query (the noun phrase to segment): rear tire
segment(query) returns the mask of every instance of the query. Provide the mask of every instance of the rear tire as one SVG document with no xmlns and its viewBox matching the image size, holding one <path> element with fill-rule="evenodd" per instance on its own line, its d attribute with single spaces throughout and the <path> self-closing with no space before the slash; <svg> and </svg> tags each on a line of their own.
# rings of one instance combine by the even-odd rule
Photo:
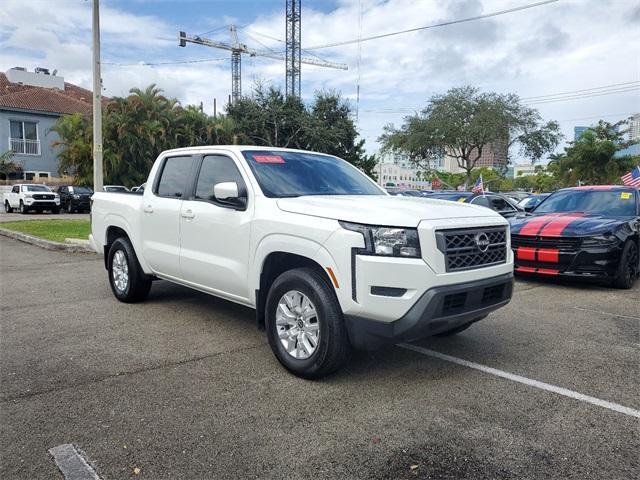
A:
<svg viewBox="0 0 640 480">
<path fill-rule="evenodd" d="M 119 238 L 114 241 L 109 250 L 108 257 L 108 271 L 110 286 L 115 297 L 120 301 L 126 303 L 133 303 L 142 301 L 148 295 L 152 282 L 151 277 L 145 274 L 140 265 L 134 250 L 130 242 L 127 238 Z"/>
<path fill-rule="evenodd" d="M 638 270 L 639 266 L 638 261 L 638 248 L 635 241 L 631 239 L 626 241 L 621 254 L 620 259 L 615 278 L 612 283 L 615 288 L 624 289 L 631 289 L 638 274 Z"/>
<path fill-rule="evenodd" d="M 8 213 L 13 213 L 13 209 L 10 205 L 8 201 L 5 201 L 5 212 Z"/>
<path fill-rule="evenodd" d="M 294 375 L 308 379 L 318 379 L 339 369 L 347 360 L 351 349 L 340 306 L 334 291 L 322 274 L 311 268 L 300 268 L 286 271 L 274 281 L 268 293 L 265 309 L 265 325 L 270 346 L 279 362 Z M 298 296 L 299 300 L 306 299 L 302 309 L 295 306 L 290 310 L 286 307 L 287 314 L 283 316 L 283 303 L 288 295 Z M 290 353 L 284 343 L 288 343 L 290 351 L 292 344 L 294 352 Z M 304 315 L 312 310 L 313 316 Z M 283 323 L 284 318 L 289 319 L 287 324 Z M 315 340 L 311 331 L 316 332 Z"/>
</svg>

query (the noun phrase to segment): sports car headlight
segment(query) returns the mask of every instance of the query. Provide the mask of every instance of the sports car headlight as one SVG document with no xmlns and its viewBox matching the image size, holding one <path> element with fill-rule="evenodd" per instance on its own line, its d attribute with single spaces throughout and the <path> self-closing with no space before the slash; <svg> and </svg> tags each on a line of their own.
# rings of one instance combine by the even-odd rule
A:
<svg viewBox="0 0 640 480">
<path fill-rule="evenodd" d="M 598 236 L 585 237 L 582 242 L 582 247 L 608 247 L 615 246 L 619 241 L 617 237 L 613 235 L 600 235 Z"/>
<path fill-rule="evenodd" d="M 413 228 L 380 227 L 346 222 L 340 222 L 341 226 L 345 229 L 358 232 L 363 235 L 365 242 L 365 248 L 360 251 L 361 254 L 369 255 L 411 258 L 420 258 L 421 254 L 418 236 L 417 229 Z"/>
</svg>

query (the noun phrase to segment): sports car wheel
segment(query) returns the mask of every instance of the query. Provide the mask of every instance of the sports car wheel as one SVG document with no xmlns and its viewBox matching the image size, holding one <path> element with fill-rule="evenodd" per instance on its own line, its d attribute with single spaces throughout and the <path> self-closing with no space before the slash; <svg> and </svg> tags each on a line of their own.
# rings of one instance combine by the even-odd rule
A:
<svg viewBox="0 0 640 480">
<path fill-rule="evenodd" d="M 638 268 L 639 264 L 638 255 L 638 248 L 634 240 L 629 239 L 625 244 L 623 248 L 615 279 L 613 281 L 613 286 L 622 289 L 630 289 L 633 285 L 635 280 L 638 275 Z"/>
</svg>

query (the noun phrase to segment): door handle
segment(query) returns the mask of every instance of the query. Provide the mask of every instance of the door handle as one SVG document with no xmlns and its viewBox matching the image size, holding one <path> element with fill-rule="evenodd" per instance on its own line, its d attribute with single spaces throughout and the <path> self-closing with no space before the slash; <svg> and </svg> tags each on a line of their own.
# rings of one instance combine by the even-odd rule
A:
<svg viewBox="0 0 640 480">
<path fill-rule="evenodd" d="M 152 205 L 146 205 L 143 210 L 144 210 L 145 213 L 153 213 L 153 209 Z"/>
<path fill-rule="evenodd" d="M 187 210 L 183 212 L 182 211 L 181 216 L 186 219 L 191 219 L 195 218 L 195 214 L 190 210 Z"/>
</svg>

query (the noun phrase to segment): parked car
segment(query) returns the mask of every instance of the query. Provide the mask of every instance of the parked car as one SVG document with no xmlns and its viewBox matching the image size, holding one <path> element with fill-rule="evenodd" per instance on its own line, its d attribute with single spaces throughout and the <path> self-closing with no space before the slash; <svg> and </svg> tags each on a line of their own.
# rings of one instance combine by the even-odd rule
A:
<svg viewBox="0 0 640 480">
<path fill-rule="evenodd" d="M 104 185 L 103 187 L 103 191 L 106 192 L 127 192 L 130 190 L 126 187 L 121 185 Z"/>
<path fill-rule="evenodd" d="M 134 187 L 131 188 L 131 192 L 142 193 L 143 193 L 146 186 L 146 183 L 141 184 L 141 185 Z"/>
<path fill-rule="evenodd" d="M 57 192 L 60 197 L 60 208 L 67 211 L 68 213 L 81 212 L 89 212 L 91 208 L 90 202 L 93 191 L 89 187 L 69 185 L 65 185 L 58 187 Z"/>
<path fill-rule="evenodd" d="M 515 271 L 522 274 L 605 280 L 620 288 L 631 288 L 640 271 L 639 249 L 640 235 L 640 197 L 638 188 L 618 186 L 594 186 L 563 189 L 552 194 L 534 210 L 530 216 L 511 219 L 511 243 L 515 256 Z"/>
<path fill-rule="evenodd" d="M 545 199 L 551 194 L 549 193 L 543 193 L 541 194 L 536 194 L 528 197 L 520 201 L 520 202 L 517 204 L 527 212 L 531 212 Z"/>
<path fill-rule="evenodd" d="M 532 195 L 531 193 L 522 191 L 513 191 L 511 192 L 501 192 L 502 195 L 512 200 L 516 203 L 518 203 Z"/>
<path fill-rule="evenodd" d="M 369 348 L 436 335 L 453 335 L 508 303 L 512 295 L 513 257 L 507 246 L 508 223 L 499 214 L 478 206 L 390 196 L 356 168 L 338 157 L 297 150 L 244 146 L 208 146 L 164 151 L 153 164 L 143 196 L 96 192 L 93 199 L 91 244 L 103 255 L 113 295 L 124 303 L 144 300 L 154 277 L 171 281 L 256 309 L 257 324 L 266 330 L 270 345 L 279 362 L 294 374 L 307 378 L 318 378 L 338 369 L 346 360 L 351 347 Z"/>
<path fill-rule="evenodd" d="M 25 214 L 32 210 L 41 213 L 44 211 L 49 211 L 56 214 L 60 212 L 60 199 L 59 195 L 51 191 L 48 186 L 39 184 L 17 184 L 12 187 L 11 191 L 4 195 L 4 204 L 5 212 L 10 213 L 17 209 L 21 213 Z"/>
<path fill-rule="evenodd" d="M 455 192 L 434 193 L 428 197 L 433 198 L 446 200 L 463 203 L 468 203 L 489 208 L 499 213 L 504 217 L 507 218 L 523 213 L 525 211 L 512 200 L 500 194 L 490 192 L 483 194 L 475 194 L 471 192 Z"/>
<path fill-rule="evenodd" d="M 421 197 L 426 196 L 421 192 L 423 191 L 406 189 L 391 188 L 387 188 L 387 193 L 391 194 L 389 195 L 400 196 L 417 197 Z"/>
</svg>

